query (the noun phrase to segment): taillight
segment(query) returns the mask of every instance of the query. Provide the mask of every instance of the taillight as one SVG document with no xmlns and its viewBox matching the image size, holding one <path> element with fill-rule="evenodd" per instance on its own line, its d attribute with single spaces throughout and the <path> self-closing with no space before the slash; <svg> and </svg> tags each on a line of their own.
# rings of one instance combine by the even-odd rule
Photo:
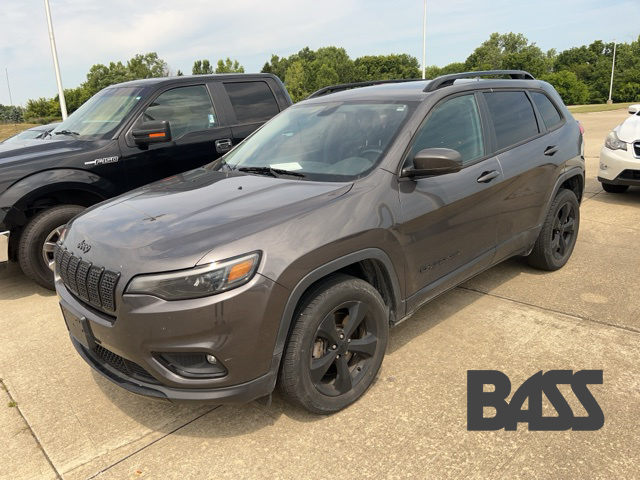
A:
<svg viewBox="0 0 640 480">
<path fill-rule="evenodd" d="M 584 135 L 585 131 L 584 127 L 583 126 L 580 121 L 577 121 L 577 123 L 578 123 L 581 134 Z"/>
</svg>

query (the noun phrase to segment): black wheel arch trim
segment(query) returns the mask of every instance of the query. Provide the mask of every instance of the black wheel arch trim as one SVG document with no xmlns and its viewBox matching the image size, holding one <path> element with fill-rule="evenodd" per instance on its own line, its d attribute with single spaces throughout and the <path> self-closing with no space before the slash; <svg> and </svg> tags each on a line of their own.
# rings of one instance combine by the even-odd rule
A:
<svg viewBox="0 0 640 480">
<path fill-rule="evenodd" d="M 542 223 L 553 200 L 560 190 L 563 183 L 574 177 L 580 177 L 580 186 L 581 190 L 578 200 L 580 204 L 584 193 L 585 183 L 585 170 L 581 167 L 573 167 L 560 175 L 556 181 L 555 185 L 542 210 L 540 220 L 538 223 L 540 230 L 542 227 Z"/>
<path fill-rule="evenodd" d="M 340 257 L 318 267 L 306 275 L 292 290 L 286 303 L 280 322 L 274 353 L 274 359 L 280 360 L 293 320 L 295 310 L 305 291 L 317 281 L 350 265 L 365 260 L 376 260 L 382 263 L 390 280 L 391 293 L 394 298 L 398 318 L 404 317 L 405 303 L 401 297 L 400 285 L 390 257 L 382 250 L 378 248 L 368 248 Z"/>
<path fill-rule="evenodd" d="M 9 228 L 17 227 L 24 223 L 26 217 L 20 214 L 29 202 L 42 196 L 67 191 L 82 191 L 104 199 L 109 198 L 118 193 L 117 187 L 108 180 L 94 173 L 75 169 L 54 169 L 39 172 L 23 178 L 13 184 L 0 195 L 0 210 L 7 212 L 6 218 L 0 220 Z"/>
</svg>

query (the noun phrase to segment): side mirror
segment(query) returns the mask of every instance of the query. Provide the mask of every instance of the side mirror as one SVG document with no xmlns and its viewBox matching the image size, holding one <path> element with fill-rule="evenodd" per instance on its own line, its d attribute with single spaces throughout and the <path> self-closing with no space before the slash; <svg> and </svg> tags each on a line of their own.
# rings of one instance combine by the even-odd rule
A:
<svg viewBox="0 0 640 480">
<path fill-rule="evenodd" d="M 633 104 L 628 107 L 628 113 L 632 115 L 638 114 L 640 111 L 640 104 Z"/>
<path fill-rule="evenodd" d="M 136 144 L 141 146 L 145 145 L 168 142 L 172 139 L 170 126 L 168 121 L 157 121 L 145 122 L 140 125 L 133 128 L 132 133 L 133 138 Z"/>
<path fill-rule="evenodd" d="M 451 149 L 441 148 L 430 148 L 419 151 L 413 158 L 413 167 L 404 168 L 401 176 L 410 177 L 419 177 L 441 175 L 458 172 L 462 169 L 462 158 L 459 152 Z"/>
</svg>

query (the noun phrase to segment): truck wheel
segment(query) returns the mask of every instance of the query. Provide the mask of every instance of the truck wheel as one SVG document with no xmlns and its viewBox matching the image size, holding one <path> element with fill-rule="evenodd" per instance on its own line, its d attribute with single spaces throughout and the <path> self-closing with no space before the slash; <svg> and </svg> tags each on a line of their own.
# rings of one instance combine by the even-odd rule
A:
<svg viewBox="0 0 640 480">
<path fill-rule="evenodd" d="M 21 268 L 26 275 L 40 285 L 54 291 L 53 256 L 53 251 L 63 229 L 67 222 L 83 211 L 84 207 L 73 205 L 61 205 L 40 212 L 29 221 L 20 238 L 18 249 L 18 257 Z"/>
<path fill-rule="evenodd" d="M 332 275 L 313 288 L 300 309 L 286 349 L 280 373 L 280 388 L 288 400 L 314 413 L 329 414 L 347 407 L 363 395 L 373 382 L 379 370 L 385 353 L 388 335 L 388 313 L 380 295 L 368 282 L 346 275 Z"/>
<path fill-rule="evenodd" d="M 628 185 L 617 185 L 606 183 L 601 182 L 602 187 L 606 192 L 611 193 L 623 193 L 627 191 L 629 187 Z"/>
<path fill-rule="evenodd" d="M 578 201 L 574 192 L 567 189 L 561 189 L 553 200 L 539 236 L 531 253 L 527 258 L 529 264 L 536 268 L 551 271 L 557 270 L 566 264 L 571 255 L 575 245 L 579 229 L 580 214 Z"/>
</svg>

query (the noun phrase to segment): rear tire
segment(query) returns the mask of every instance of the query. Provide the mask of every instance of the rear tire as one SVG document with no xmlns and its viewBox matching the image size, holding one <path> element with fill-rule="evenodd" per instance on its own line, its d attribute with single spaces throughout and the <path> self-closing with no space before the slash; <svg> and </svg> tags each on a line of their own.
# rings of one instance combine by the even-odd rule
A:
<svg viewBox="0 0 640 480">
<path fill-rule="evenodd" d="M 54 274 L 52 269 L 53 249 L 59 238 L 61 230 L 72 218 L 82 212 L 85 208 L 77 205 L 61 205 L 44 210 L 33 217 L 26 226 L 20 238 L 18 249 L 18 257 L 21 268 L 25 275 L 40 285 L 50 290 L 54 290 Z"/>
<path fill-rule="evenodd" d="M 629 187 L 628 185 L 617 185 L 601 182 L 602 187 L 606 192 L 611 193 L 623 193 L 627 191 Z"/>
<path fill-rule="evenodd" d="M 541 231 L 532 251 L 527 258 L 529 264 L 536 268 L 549 271 L 557 270 L 565 265 L 572 254 L 578 235 L 580 218 L 579 203 L 573 191 L 562 188 L 557 194 L 551 205 Z"/>
<path fill-rule="evenodd" d="M 280 373 L 279 384 L 285 398 L 291 402 L 317 414 L 328 414 L 336 412 L 350 405 L 360 398 L 372 384 L 378 373 L 385 353 L 388 336 L 388 311 L 380 295 L 367 281 L 340 274 L 333 275 L 322 281 L 310 291 L 298 312 L 292 332 L 286 348 Z"/>
</svg>

